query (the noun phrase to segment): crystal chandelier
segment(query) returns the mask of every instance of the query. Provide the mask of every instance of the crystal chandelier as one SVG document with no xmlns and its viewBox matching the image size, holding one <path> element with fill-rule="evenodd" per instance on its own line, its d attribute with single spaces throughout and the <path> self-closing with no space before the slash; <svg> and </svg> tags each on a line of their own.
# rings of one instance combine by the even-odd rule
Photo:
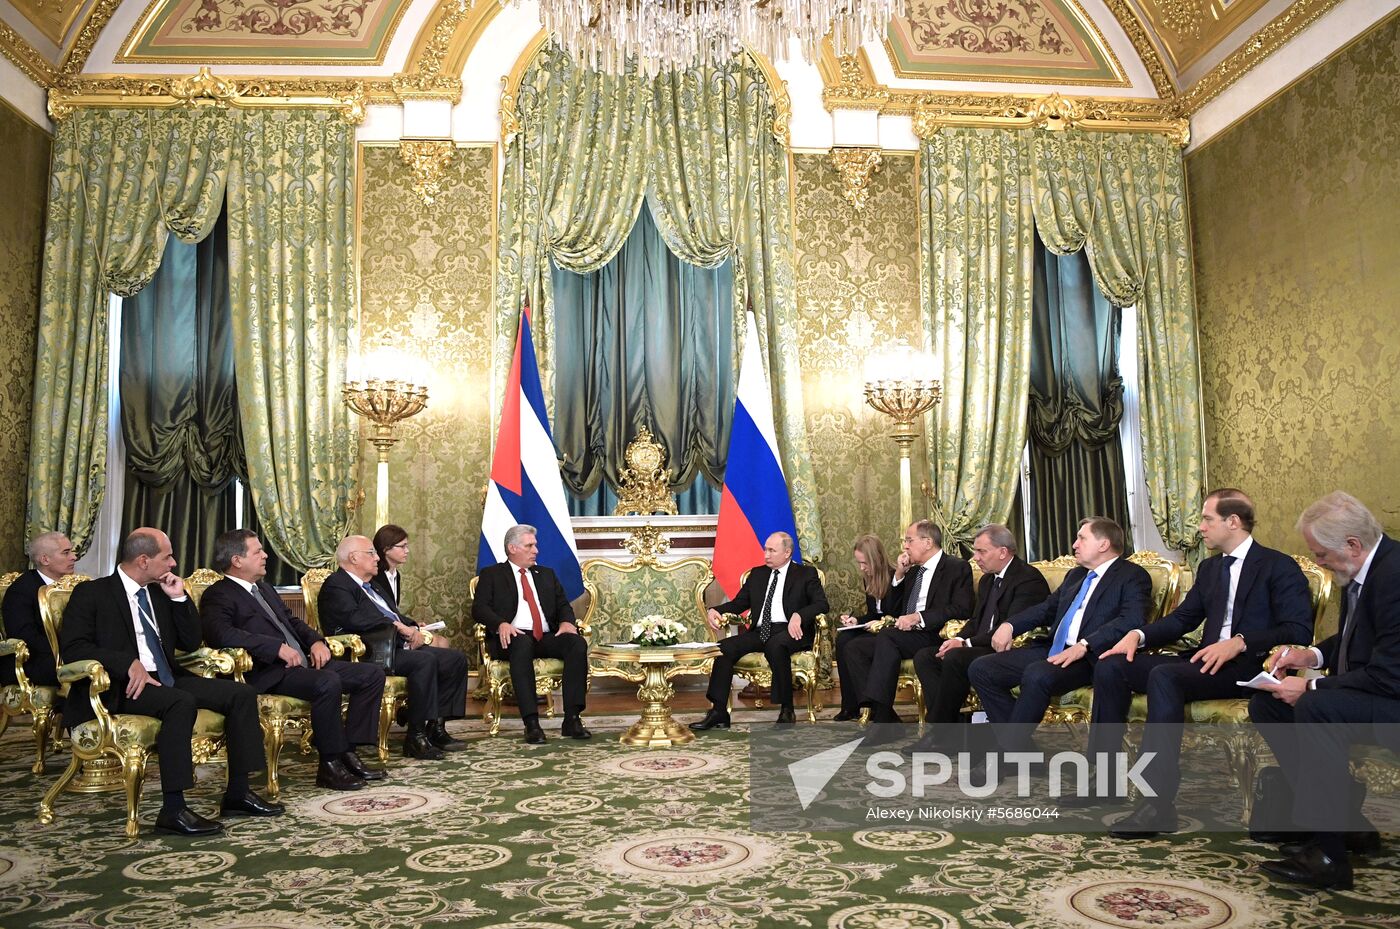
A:
<svg viewBox="0 0 1400 929">
<path fill-rule="evenodd" d="M 649 78 L 664 70 L 682 70 L 698 65 L 719 65 L 727 62 L 746 46 L 772 60 L 786 60 L 790 38 L 800 40 L 804 61 L 816 62 L 822 40 L 830 34 L 837 56 L 854 54 L 863 43 L 883 40 L 891 17 L 905 15 L 906 0 L 539 0 L 542 24 L 577 62 L 614 75 L 624 72 L 629 58 L 636 58 L 638 71 Z"/>
</svg>

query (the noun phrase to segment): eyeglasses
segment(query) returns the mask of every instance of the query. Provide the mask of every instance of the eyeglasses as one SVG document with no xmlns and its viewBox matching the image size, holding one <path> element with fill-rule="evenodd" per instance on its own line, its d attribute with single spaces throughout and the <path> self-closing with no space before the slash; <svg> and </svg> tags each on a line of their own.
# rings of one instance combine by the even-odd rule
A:
<svg viewBox="0 0 1400 929">
<path fill-rule="evenodd" d="M 372 556 L 377 558 L 378 554 L 376 551 L 371 549 L 372 550 L 364 550 L 356 552 L 362 555 Z"/>
<path fill-rule="evenodd" d="M 395 545 L 391 546 L 392 549 L 402 549 L 406 550 L 409 548 L 409 544 L 407 540 L 405 540 Z"/>
</svg>

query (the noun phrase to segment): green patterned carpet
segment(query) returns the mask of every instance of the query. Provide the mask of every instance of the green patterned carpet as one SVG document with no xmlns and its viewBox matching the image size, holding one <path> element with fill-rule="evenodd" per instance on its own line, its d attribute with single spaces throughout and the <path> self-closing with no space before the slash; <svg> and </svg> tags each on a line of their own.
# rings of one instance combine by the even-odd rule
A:
<svg viewBox="0 0 1400 929">
<path fill-rule="evenodd" d="M 312 758 L 291 753 L 281 779 L 288 814 L 277 820 L 233 820 L 223 837 L 198 842 L 145 833 L 135 842 L 123 837 L 119 795 L 62 797 L 54 826 L 42 828 L 34 818 L 41 785 L 53 782 L 63 755 L 43 780 L 31 776 L 28 730 L 10 731 L 0 742 L 0 927 L 323 929 L 401 929 L 418 926 L 739 929 L 770 926 L 875 929 L 970 927 L 1183 927 L 1187 929 L 1400 926 L 1400 842 L 1392 838 L 1386 856 L 1362 862 L 1354 892 L 1331 894 L 1279 888 L 1254 867 L 1273 850 L 1230 835 L 1186 834 L 1146 843 L 1122 843 L 1099 837 L 871 830 L 837 834 L 757 834 L 747 830 L 747 736 L 743 730 L 709 734 L 684 748 L 649 752 L 620 746 L 614 739 L 629 718 L 591 719 L 596 738 L 586 744 L 553 738 L 543 747 L 525 746 L 513 731 L 487 740 L 477 720 L 453 726 L 472 740 L 469 749 L 440 764 L 396 759 L 388 786 L 340 794 L 314 789 Z M 197 810 L 216 807 L 221 778 L 210 768 L 192 795 Z M 148 827 L 159 801 L 154 777 L 148 781 L 142 819 Z M 766 725 L 772 712 L 737 715 Z"/>
</svg>

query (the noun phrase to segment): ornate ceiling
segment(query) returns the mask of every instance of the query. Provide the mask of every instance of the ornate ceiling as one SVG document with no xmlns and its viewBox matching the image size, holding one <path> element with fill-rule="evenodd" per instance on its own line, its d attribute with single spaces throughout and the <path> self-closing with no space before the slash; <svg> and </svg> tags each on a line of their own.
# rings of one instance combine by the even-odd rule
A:
<svg viewBox="0 0 1400 929">
<path fill-rule="evenodd" d="M 885 43 L 867 45 L 857 57 L 839 62 L 830 58 L 819 65 L 826 107 L 863 107 L 889 112 L 910 112 L 985 91 L 989 107 L 1055 93 L 1098 106 L 1109 102 L 1113 115 L 1181 118 L 1192 114 L 1342 0 L 910 0 L 910 16 L 893 23 Z M 72 93 L 125 82 L 126 92 L 152 93 L 199 62 L 239 75 L 264 75 L 268 87 L 313 86 L 320 93 L 340 92 L 354 84 L 370 102 L 396 102 L 408 96 L 460 99 L 465 66 L 479 38 L 501 11 L 499 0 L 0 0 L 0 53 L 40 86 Z M 1023 96 L 1005 96 L 1020 85 Z"/>
</svg>

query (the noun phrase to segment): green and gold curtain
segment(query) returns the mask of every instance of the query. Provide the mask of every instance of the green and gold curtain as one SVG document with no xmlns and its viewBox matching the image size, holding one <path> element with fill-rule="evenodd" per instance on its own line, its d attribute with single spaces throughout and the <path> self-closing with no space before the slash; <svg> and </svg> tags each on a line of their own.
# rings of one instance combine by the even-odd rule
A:
<svg viewBox="0 0 1400 929">
<path fill-rule="evenodd" d="M 787 151 L 775 122 L 777 112 L 763 73 L 747 56 L 722 67 L 663 74 L 648 82 L 634 73 L 612 76 L 580 68 L 553 45 L 546 45 L 523 77 L 517 98 L 520 129 L 507 145 L 498 225 L 496 383 L 503 384 L 521 309 L 531 306 L 546 394 L 553 397 L 553 299 L 549 260 L 580 274 L 598 269 L 622 247 L 644 196 L 668 247 L 684 261 L 710 268 L 731 257 L 734 263 L 735 345 L 742 344 L 748 309 L 753 309 L 772 384 L 775 425 L 805 555 L 820 557 L 821 535 L 803 412 L 799 358 L 781 346 L 795 344 L 795 291 Z"/>
<path fill-rule="evenodd" d="M 160 262 L 169 229 L 188 244 L 208 236 L 227 198 L 236 367 L 244 434 L 257 514 L 274 547 L 297 567 L 329 563 L 341 531 L 353 476 L 348 413 L 338 400 L 346 346 L 353 321 L 352 210 L 353 131 L 329 110 L 261 110 L 194 106 L 169 109 L 78 108 L 58 124 L 54 144 L 44 248 L 26 531 L 64 531 L 81 551 L 89 543 L 102 498 L 106 467 L 108 295 L 132 296 L 150 281 Z M 281 490 L 290 481 L 304 488 L 295 494 Z"/>
<path fill-rule="evenodd" d="M 1161 134 L 939 128 L 922 142 L 923 301 L 930 344 L 942 360 L 945 393 L 926 437 L 937 516 L 955 542 L 965 542 L 980 521 L 1005 521 L 1012 504 L 1017 464 L 1025 439 L 1026 368 L 1031 300 L 1030 278 L 1033 230 L 1056 255 L 1086 249 L 1097 286 L 1114 306 L 1136 305 L 1141 315 L 1140 358 L 1145 469 L 1154 521 L 1167 545 L 1194 556 L 1199 551 L 1195 523 L 1203 497 L 1203 449 L 1194 296 L 1183 165 L 1179 148 Z"/>
</svg>

